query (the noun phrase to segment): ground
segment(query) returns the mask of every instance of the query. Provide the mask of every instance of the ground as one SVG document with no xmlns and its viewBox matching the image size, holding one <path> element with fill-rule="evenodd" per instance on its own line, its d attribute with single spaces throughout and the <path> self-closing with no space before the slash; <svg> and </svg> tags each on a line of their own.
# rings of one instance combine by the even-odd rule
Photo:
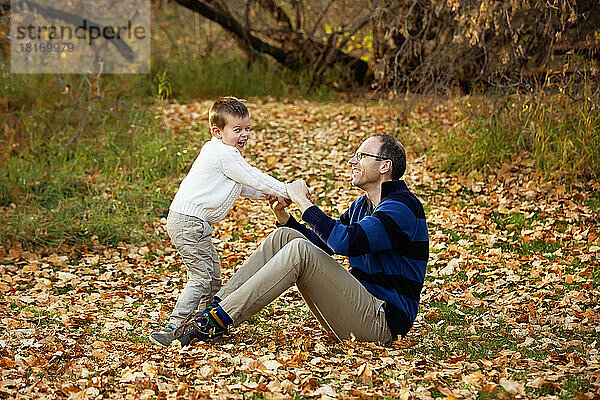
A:
<svg viewBox="0 0 600 400">
<path fill-rule="evenodd" d="M 163 350 L 148 343 L 147 334 L 163 325 L 186 279 L 182 263 L 166 236 L 164 218 L 145 228 L 158 234 L 155 241 L 139 245 L 106 246 L 94 241 L 84 248 L 24 251 L 20 246 L 0 247 L 0 398 L 385 398 L 418 399 L 557 398 L 600 399 L 600 293 L 599 182 L 570 186 L 542 179 L 529 168 L 527 160 L 519 157 L 491 173 L 445 174 L 436 165 L 434 137 L 452 127 L 457 115 L 452 103 L 424 109 L 390 102 L 328 103 L 266 100 L 249 103 L 255 132 L 244 155 L 254 165 L 284 180 L 304 178 L 313 189 L 313 199 L 335 217 L 361 192 L 350 186 L 347 161 L 363 139 L 374 133 L 396 133 L 407 147 L 409 166 L 405 180 L 425 205 L 430 237 L 430 260 L 419 315 L 407 337 L 387 346 L 353 341 L 339 342 L 328 336 L 305 306 L 294 287 L 252 319 L 233 330 L 222 343 L 182 349 L 177 344 Z M 222 261 L 223 276 L 227 279 L 275 225 L 266 203 L 241 200 L 215 229 L 214 239 Z M 207 102 L 169 105 L 157 110 L 165 130 L 192 129 L 206 119 Z M 182 151 L 197 152 L 202 143 L 200 139 Z"/>
</svg>

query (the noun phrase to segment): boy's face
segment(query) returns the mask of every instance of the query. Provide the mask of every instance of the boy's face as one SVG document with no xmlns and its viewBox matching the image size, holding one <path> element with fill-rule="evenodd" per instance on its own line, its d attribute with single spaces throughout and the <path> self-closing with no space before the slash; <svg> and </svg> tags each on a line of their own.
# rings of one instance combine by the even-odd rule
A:
<svg viewBox="0 0 600 400">
<path fill-rule="evenodd" d="M 212 134 L 219 139 L 225 144 L 236 148 L 241 154 L 251 133 L 249 120 L 249 116 L 241 117 L 236 117 L 230 116 L 226 118 L 227 122 L 224 128 L 220 129 L 214 125 L 212 128 Z"/>
</svg>

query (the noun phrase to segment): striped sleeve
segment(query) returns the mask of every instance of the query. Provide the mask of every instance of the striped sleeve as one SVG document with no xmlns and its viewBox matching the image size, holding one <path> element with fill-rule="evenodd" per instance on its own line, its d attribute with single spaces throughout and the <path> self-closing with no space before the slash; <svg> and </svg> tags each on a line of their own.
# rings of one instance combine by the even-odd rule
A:
<svg viewBox="0 0 600 400">
<path fill-rule="evenodd" d="M 427 241 L 421 242 L 416 236 L 417 232 L 422 231 L 418 228 L 420 222 L 410 207 L 400 201 L 394 200 L 387 200 L 378 206 L 372 215 L 364 217 L 359 221 L 345 225 L 331 218 L 315 205 L 309 208 L 303 213 L 303 218 L 329 247 L 337 254 L 353 257 L 370 253 L 394 249 L 399 251 L 410 258 L 421 259 L 427 256 L 428 250 L 420 247 L 427 246 Z"/>
<path fill-rule="evenodd" d="M 345 225 L 349 225 L 350 221 L 350 209 L 349 209 L 345 211 L 344 211 L 340 217 L 339 219 L 342 224 Z"/>
<path fill-rule="evenodd" d="M 276 223 L 277 227 L 286 227 L 294 229 L 301 233 L 303 235 L 311 242 L 323 250 L 328 254 L 331 255 L 335 252 L 323 241 L 319 237 L 316 233 L 299 222 L 291 215 L 288 220 L 285 224 Z"/>
</svg>

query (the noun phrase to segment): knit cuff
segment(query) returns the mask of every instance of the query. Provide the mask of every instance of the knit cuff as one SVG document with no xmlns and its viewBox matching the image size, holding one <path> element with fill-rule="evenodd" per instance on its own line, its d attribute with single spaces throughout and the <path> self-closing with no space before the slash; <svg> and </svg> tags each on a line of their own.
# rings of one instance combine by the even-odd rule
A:
<svg viewBox="0 0 600 400">
<path fill-rule="evenodd" d="M 302 226 L 290 213 L 288 221 L 284 224 L 282 224 L 277 221 L 276 222 L 276 227 L 284 227 L 291 228 L 296 230 L 301 231 Z"/>
<path fill-rule="evenodd" d="M 313 205 L 305 210 L 301 218 L 306 222 L 312 227 L 318 231 L 318 227 L 326 221 L 332 219 L 326 214 L 317 206 Z"/>
</svg>

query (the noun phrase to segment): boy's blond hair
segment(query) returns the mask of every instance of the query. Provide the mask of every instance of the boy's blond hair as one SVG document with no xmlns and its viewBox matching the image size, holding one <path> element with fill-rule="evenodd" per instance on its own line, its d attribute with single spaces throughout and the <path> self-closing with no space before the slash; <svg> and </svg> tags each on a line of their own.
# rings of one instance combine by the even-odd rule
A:
<svg viewBox="0 0 600 400">
<path fill-rule="evenodd" d="M 241 118 L 249 116 L 249 112 L 247 107 L 240 99 L 230 96 L 219 98 L 212 106 L 209 111 L 209 124 L 211 128 L 214 126 L 218 127 L 219 129 L 223 129 L 227 123 L 227 117 L 234 117 Z"/>
</svg>

